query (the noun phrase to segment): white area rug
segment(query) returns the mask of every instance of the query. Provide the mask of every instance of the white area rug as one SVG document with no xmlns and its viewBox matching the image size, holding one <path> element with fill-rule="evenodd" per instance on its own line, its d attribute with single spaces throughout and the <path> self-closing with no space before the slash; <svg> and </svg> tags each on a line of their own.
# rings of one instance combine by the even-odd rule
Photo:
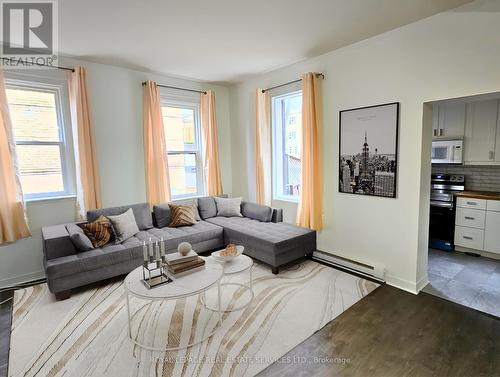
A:
<svg viewBox="0 0 500 377">
<path fill-rule="evenodd" d="M 135 346 L 128 337 L 125 293 L 121 280 L 80 291 L 67 300 L 57 302 L 44 284 L 17 291 L 15 297 L 9 368 L 9 376 L 96 376 L 253 376 L 275 361 L 376 288 L 377 284 L 311 261 L 307 261 L 274 276 L 266 266 L 254 265 L 254 301 L 244 310 L 224 314 L 222 327 L 209 340 L 190 348 L 174 352 L 150 352 Z M 197 339 L 210 332 L 217 323 L 217 314 L 204 309 L 198 296 L 175 301 L 159 302 L 142 308 L 133 325 L 141 341 L 148 341 L 157 346 L 167 343 L 181 345 Z M 236 306 L 249 298 L 243 289 L 227 288 L 222 296 L 225 303 Z M 133 298 L 130 305 L 136 310 L 145 303 Z M 249 277 L 244 273 L 230 281 L 243 282 Z"/>
</svg>

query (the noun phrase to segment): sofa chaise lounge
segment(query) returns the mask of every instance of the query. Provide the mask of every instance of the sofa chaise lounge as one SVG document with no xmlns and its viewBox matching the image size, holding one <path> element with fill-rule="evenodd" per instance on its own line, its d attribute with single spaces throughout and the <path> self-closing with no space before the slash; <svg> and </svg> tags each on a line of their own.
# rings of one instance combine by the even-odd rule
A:
<svg viewBox="0 0 500 377">
<path fill-rule="evenodd" d="M 241 217 L 218 217 L 214 197 L 197 198 L 200 221 L 190 226 L 168 227 L 170 212 L 168 204 L 154 206 L 152 212 L 148 203 L 92 210 L 87 212 L 87 221 L 91 222 L 101 215 L 110 216 L 120 214 L 132 207 L 139 233 L 119 244 L 110 243 L 100 248 L 78 253 L 70 237 L 71 224 L 49 226 L 42 228 L 43 248 L 43 262 L 49 289 L 59 300 L 70 296 L 71 289 L 91 283 L 127 273 L 141 265 L 143 257 L 142 250 L 143 241 L 156 241 L 163 237 L 166 243 L 167 253 L 175 252 L 179 243 L 185 241 L 191 243 L 195 251 L 201 253 L 221 248 L 230 243 L 245 245 L 245 254 L 270 266 L 274 274 L 278 274 L 279 267 L 311 254 L 316 248 L 316 231 L 281 222 L 283 210 L 248 202 L 241 202 Z"/>
</svg>

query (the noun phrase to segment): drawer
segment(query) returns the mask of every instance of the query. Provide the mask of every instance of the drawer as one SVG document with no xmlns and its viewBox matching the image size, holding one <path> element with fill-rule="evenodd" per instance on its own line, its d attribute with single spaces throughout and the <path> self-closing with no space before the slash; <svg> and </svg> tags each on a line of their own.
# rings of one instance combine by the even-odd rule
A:
<svg viewBox="0 0 500 377">
<path fill-rule="evenodd" d="M 458 197 L 457 200 L 457 205 L 458 207 L 467 208 L 480 209 L 485 210 L 486 208 L 486 203 L 487 201 L 483 199 L 467 198 Z"/>
<path fill-rule="evenodd" d="M 456 213 L 456 225 L 464 226 L 473 228 L 484 229 L 485 225 L 486 211 L 482 210 L 458 207 Z"/>
<path fill-rule="evenodd" d="M 495 211 L 500 212 L 500 200 L 488 200 L 487 203 L 487 210 L 490 211 Z"/>
<path fill-rule="evenodd" d="M 484 229 L 479 229 L 460 226 L 455 226 L 455 245 L 479 250 L 483 250 L 484 242 Z"/>
</svg>

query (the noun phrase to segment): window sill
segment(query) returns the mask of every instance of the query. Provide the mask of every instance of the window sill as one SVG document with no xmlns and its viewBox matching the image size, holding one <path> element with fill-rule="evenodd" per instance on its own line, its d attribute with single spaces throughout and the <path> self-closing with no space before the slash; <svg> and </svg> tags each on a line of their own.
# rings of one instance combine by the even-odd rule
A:
<svg viewBox="0 0 500 377">
<path fill-rule="evenodd" d="M 64 196 L 57 196 L 53 197 L 37 198 L 25 199 L 26 205 L 37 204 L 41 204 L 48 203 L 56 201 L 73 201 L 76 199 L 76 195 L 66 195 Z"/>
<path fill-rule="evenodd" d="M 298 198 L 288 197 L 273 197 L 273 201 L 285 202 L 297 204 L 299 203 L 299 199 Z"/>
</svg>

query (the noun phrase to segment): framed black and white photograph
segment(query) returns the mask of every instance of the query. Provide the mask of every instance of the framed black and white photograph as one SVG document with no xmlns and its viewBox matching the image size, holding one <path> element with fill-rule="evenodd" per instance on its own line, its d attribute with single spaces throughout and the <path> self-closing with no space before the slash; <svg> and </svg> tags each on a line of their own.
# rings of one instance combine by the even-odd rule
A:
<svg viewBox="0 0 500 377">
<path fill-rule="evenodd" d="M 399 102 L 340 111 L 339 115 L 340 129 L 339 187 L 339 191 L 345 193 L 395 198 L 396 194 L 399 110 Z"/>
</svg>

